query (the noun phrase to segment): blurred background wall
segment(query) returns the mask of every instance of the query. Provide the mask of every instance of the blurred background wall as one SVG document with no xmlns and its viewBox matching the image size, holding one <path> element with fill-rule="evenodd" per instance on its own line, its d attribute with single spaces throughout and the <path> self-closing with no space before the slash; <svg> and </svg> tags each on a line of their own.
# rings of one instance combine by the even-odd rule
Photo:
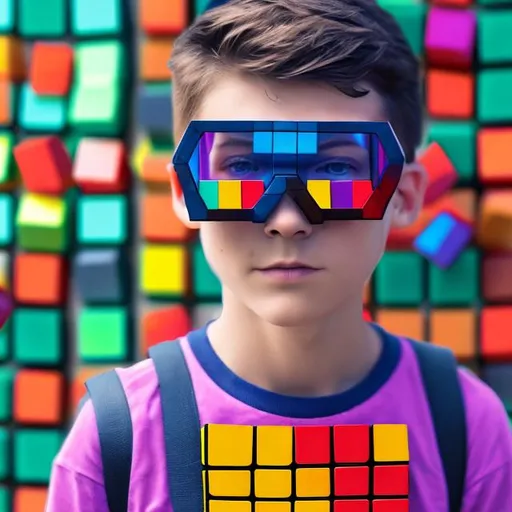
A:
<svg viewBox="0 0 512 512">
<path fill-rule="evenodd" d="M 51 463 L 59 448 L 77 402 L 84 392 L 83 381 L 96 372 L 140 360 L 151 344 L 180 335 L 216 316 L 220 299 L 220 286 L 205 260 L 196 235 L 183 227 L 172 213 L 165 164 L 170 160 L 174 142 L 170 135 L 169 73 L 166 67 L 174 39 L 204 8 L 204 0 L 43 0 L 0 0 L 0 288 L 8 289 L 15 300 L 15 311 L 0 332 L 0 512 L 42 512 Z M 512 227 L 512 155 L 512 5 L 502 0 L 482 0 L 474 5 L 467 0 L 439 0 L 435 6 L 407 0 L 382 0 L 383 5 L 397 17 L 414 49 L 426 64 L 427 142 L 437 141 L 454 165 L 459 179 L 455 187 L 427 208 L 414 228 L 391 234 L 390 246 L 365 294 L 366 314 L 392 331 L 451 347 L 460 359 L 492 385 L 508 405 L 512 406 L 512 252 L 508 253 Z M 50 150 L 57 154 L 59 139 L 72 157 L 82 187 L 44 194 L 26 191 L 12 152 L 20 141 L 33 136 L 58 136 L 30 155 L 35 183 Z M 412 249 L 412 241 L 441 211 L 450 211 L 485 233 L 463 251 L 452 266 L 444 271 Z M 90 179 L 99 173 L 105 178 L 102 187 L 90 187 Z"/>
</svg>

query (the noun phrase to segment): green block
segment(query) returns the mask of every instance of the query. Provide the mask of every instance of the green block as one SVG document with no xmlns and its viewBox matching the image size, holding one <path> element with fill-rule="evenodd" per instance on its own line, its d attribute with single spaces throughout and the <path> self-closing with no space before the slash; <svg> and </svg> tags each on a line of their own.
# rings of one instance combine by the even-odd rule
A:
<svg viewBox="0 0 512 512">
<path fill-rule="evenodd" d="M 499 122 L 512 122 L 512 103 L 510 100 L 510 93 L 512 89 L 512 67 L 505 69 L 485 69 L 479 72 L 477 79 L 477 116 L 479 121 L 484 123 Z"/>
<path fill-rule="evenodd" d="M 424 50 L 424 31 L 427 8 L 426 4 L 400 1 L 380 1 L 380 6 L 393 15 L 402 30 L 405 37 L 409 43 L 415 55 L 419 56 L 423 54 Z"/>
<path fill-rule="evenodd" d="M 7 34 L 12 33 L 15 27 L 15 19 L 14 4 L 14 0 L 2 0 L 0 3 L 0 33 L 5 33 Z M 0 506 L 0 512 L 2 511 Z"/>
<path fill-rule="evenodd" d="M 481 63 L 486 65 L 493 64 L 508 63 L 512 62 L 512 44 L 503 44 L 510 36 L 512 32 L 512 10 L 508 9 L 502 9 L 500 10 L 480 10 L 478 14 L 478 56 Z"/>
<path fill-rule="evenodd" d="M 30 251 L 55 252 L 61 253 L 66 251 L 70 242 L 69 229 L 69 208 L 68 201 L 63 198 L 39 196 L 24 194 L 20 200 L 16 220 L 17 240 L 20 248 Z"/>
<path fill-rule="evenodd" d="M 101 244 L 118 245 L 123 244 L 127 241 L 128 233 L 128 211 L 127 198 L 121 195 L 95 196 L 81 196 L 78 201 L 77 216 L 77 239 L 80 244 Z"/>
<path fill-rule="evenodd" d="M 432 264 L 429 265 L 429 295 L 431 306 L 470 306 L 475 304 L 479 299 L 479 268 L 480 260 L 478 251 L 474 248 L 470 248 L 463 252 L 458 259 L 450 268 L 443 270 Z"/>
<path fill-rule="evenodd" d="M 12 512 L 13 508 L 12 509 L 11 491 L 8 487 L 2 486 L 0 486 L 0 512 Z"/>
<path fill-rule="evenodd" d="M 127 108 L 123 101 L 124 97 L 124 91 L 119 84 L 111 83 L 105 84 L 93 85 L 84 85 L 78 84 L 72 89 L 70 102 L 69 117 L 69 123 L 72 128 L 83 134 L 101 136 L 120 136 L 124 128 L 125 117 Z"/>
<path fill-rule="evenodd" d="M 71 22 L 72 32 L 77 36 L 95 36 L 100 35 L 105 36 L 121 34 L 123 27 L 123 12 L 120 0 L 72 0 Z"/>
<path fill-rule="evenodd" d="M 4 362 L 8 359 L 10 351 L 11 325 L 9 319 L 0 330 L 0 362 Z"/>
<path fill-rule="evenodd" d="M 111 86 L 126 79 L 127 60 L 125 47 L 123 43 L 119 41 L 101 41 L 97 42 L 90 42 L 77 44 L 75 50 L 76 73 L 75 78 L 76 82 L 81 86 L 95 87 L 108 85 Z M 106 2 L 109 0 L 92 0 L 95 1 Z M 89 7 L 91 0 L 86 0 Z"/>
<path fill-rule="evenodd" d="M 72 159 L 74 159 L 79 144 L 83 138 L 83 136 L 71 133 L 63 138 L 67 150 Z"/>
<path fill-rule="evenodd" d="M 30 85 L 27 83 L 22 85 L 20 101 L 20 110 L 19 123 L 22 128 L 28 131 L 47 132 L 53 133 L 62 131 L 66 125 L 66 99 L 63 97 L 37 95 Z"/>
<path fill-rule="evenodd" d="M 0 480 L 5 480 L 11 476 L 11 449 L 10 451 L 11 438 L 10 433 L 8 429 L 2 427 L 0 430 Z M 0 494 L 0 512 L 2 511 L 1 498 Z"/>
<path fill-rule="evenodd" d="M 199 190 L 201 197 L 209 209 L 218 209 L 218 183 L 215 181 L 206 181 L 204 180 L 199 182 Z"/>
<path fill-rule="evenodd" d="M 209 0 L 194 0 L 194 13 L 196 17 L 199 16 L 204 13 L 209 2 Z"/>
<path fill-rule="evenodd" d="M 507 6 L 507 8 L 510 4 L 510 0 L 477 0 L 477 4 L 485 6 Z M 481 12 L 480 10 L 479 13 Z"/>
<path fill-rule="evenodd" d="M 10 132 L 2 132 L 0 135 L 0 187 L 11 183 L 17 178 L 17 168 L 13 157 L 14 135 Z"/>
<path fill-rule="evenodd" d="M 85 362 L 116 361 L 124 361 L 128 356 L 128 315 L 126 310 L 121 307 L 86 307 L 79 312 L 77 341 L 79 360 Z"/>
<path fill-rule="evenodd" d="M 12 367 L 2 366 L 0 369 L 0 422 L 6 422 L 12 419 L 12 404 L 13 386 L 15 371 Z"/>
<path fill-rule="evenodd" d="M 19 29 L 20 33 L 23 37 L 34 38 L 59 38 L 65 35 L 66 31 L 66 0 L 17 0 L 19 8 Z"/>
<path fill-rule="evenodd" d="M 376 301 L 379 305 L 390 306 L 419 306 L 425 296 L 423 275 L 424 261 L 420 255 L 413 252 L 399 251 L 395 252 L 391 251 L 385 253 L 381 261 L 377 267 L 375 275 L 375 295 Z"/>
<path fill-rule="evenodd" d="M 434 141 L 439 143 L 455 166 L 461 182 L 466 182 L 470 181 L 475 177 L 476 163 L 476 141 L 477 125 L 473 122 L 449 122 L 435 121 L 430 124 L 428 136 L 428 142 Z"/>
<path fill-rule="evenodd" d="M 221 296 L 221 284 L 218 278 L 212 271 L 205 257 L 201 244 L 197 243 L 193 248 L 192 259 L 192 265 L 193 271 L 192 275 L 194 295 L 201 299 L 219 299 Z"/>
<path fill-rule="evenodd" d="M 54 430 L 21 429 L 14 432 L 14 477 L 19 483 L 44 484 L 48 484 L 53 460 L 59 451 L 65 436 L 61 431 Z"/>
<path fill-rule="evenodd" d="M 55 366 L 62 362 L 64 345 L 63 341 L 64 329 L 64 319 L 62 310 L 55 309 L 17 308 L 12 314 L 13 334 L 13 356 L 15 361 L 22 365 Z"/>
<path fill-rule="evenodd" d="M 13 242 L 14 224 L 14 200 L 13 196 L 5 194 L 0 194 L 0 247 L 4 247 L 9 245 Z"/>
</svg>

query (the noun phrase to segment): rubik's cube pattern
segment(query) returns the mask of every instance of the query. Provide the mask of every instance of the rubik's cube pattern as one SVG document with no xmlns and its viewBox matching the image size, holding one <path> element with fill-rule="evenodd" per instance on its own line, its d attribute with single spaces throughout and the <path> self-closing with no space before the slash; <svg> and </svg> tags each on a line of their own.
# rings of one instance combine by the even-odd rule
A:
<svg viewBox="0 0 512 512">
<path fill-rule="evenodd" d="M 409 451 L 406 425 L 289 426 L 251 426 L 210 424 L 202 428 L 202 442 L 203 482 L 206 512 L 371 512 L 408 512 L 409 476 Z"/>
</svg>

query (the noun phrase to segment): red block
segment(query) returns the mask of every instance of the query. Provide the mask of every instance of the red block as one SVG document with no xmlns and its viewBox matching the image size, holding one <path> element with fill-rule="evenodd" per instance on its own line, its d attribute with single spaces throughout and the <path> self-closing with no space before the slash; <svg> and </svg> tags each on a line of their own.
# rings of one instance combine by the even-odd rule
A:
<svg viewBox="0 0 512 512">
<path fill-rule="evenodd" d="M 256 204 L 262 196 L 264 192 L 264 181 L 242 181 L 242 209 L 252 209 Z"/>
<path fill-rule="evenodd" d="M 0 330 L 4 326 L 11 314 L 13 310 L 14 306 L 13 300 L 9 294 L 0 287 Z"/>
<path fill-rule="evenodd" d="M 369 494 L 369 476 L 370 474 L 368 466 L 349 466 L 347 467 L 336 467 L 334 471 L 334 480 L 335 496 L 364 496 Z"/>
<path fill-rule="evenodd" d="M 389 466 L 375 466 L 373 484 L 375 496 L 407 496 L 409 492 L 409 469 L 407 465 L 393 465 Z"/>
<path fill-rule="evenodd" d="M 357 181 L 357 180 L 353 182 L 353 208 L 363 208 L 368 200 L 372 194 L 373 190 L 372 183 L 370 180 L 363 180 Z"/>
<path fill-rule="evenodd" d="M 456 170 L 451 161 L 438 143 L 432 143 L 418 160 L 425 167 L 428 177 L 428 183 L 425 198 L 425 205 L 432 203 L 438 199 L 452 188 L 456 184 L 458 177 Z"/>
<path fill-rule="evenodd" d="M 26 189 L 31 192 L 45 194 L 62 194 L 72 185 L 72 161 L 63 142 L 57 136 L 48 136 L 28 139 L 17 145 L 13 151 L 15 158 Z"/>
<path fill-rule="evenodd" d="M 330 427 L 326 426 L 300 426 L 294 428 L 295 434 L 295 462 L 298 464 L 326 464 L 330 463 Z"/>
<path fill-rule="evenodd" d="M 78 187 L 85 193 L 118 193 L 126 191 L 128 185 L 129 173 L 126 149 L 124 144 L 121 140 L 87 138 L 81 141 L 77 149 L 73 171 L 73 178 Z"/>
<path fill-rule="evenodd" d="M 336 500 L 334 503 L 334 512 L 370 512 L 370 504 L 368 500 L 362 500 L 356 499 L 358 500 Z"/>
<path fill-rule="evenodd" d="M 373 500 L 373 512 L 409 512 L 409 499 L 396 499 L 382 500 Z"/>
<path fill-rule="evenodd" d="M 40 95 L 65 96 L 69 91 L 72 78 L 73 56 L 73 50 L 71 46 L 65 43 L 54 43 L 38 42 L 34 44 L 31 58 L 30 77 L 31 84 L 35 92 Z"/>
<path fill-rule="evenodd" d="M 336 463 L 367 463 L 370 457 L 370 427 L 366 425 L 344 425 L 334 427 L 334 457 Z"/>
</svg>

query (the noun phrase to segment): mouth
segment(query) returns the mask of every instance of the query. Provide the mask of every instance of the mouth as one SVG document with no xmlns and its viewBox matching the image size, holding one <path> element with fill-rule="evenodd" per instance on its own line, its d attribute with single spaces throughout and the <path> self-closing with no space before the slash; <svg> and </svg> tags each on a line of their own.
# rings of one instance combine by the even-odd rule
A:
<svg viewBox="0 0 512 512">
<path fill-rule="evenodd" d="M 304 270 L 317 271 L 321 269 L 302 262 L 296 261 L 290 262 L 278 262 L 263 268 L 257 268 L 256 270 L 262 271 L 283 270 L 281 271 L 300 270 Z"/>
<path fill-rule="evenodd" d="M 278 262 L 266 267 L 256 269 L 257 272 L 269 279 L 280 282 L 290 282 L 302 280 L 322 270 L 322 269 L 302 262 L 295 261 L 291 262 Z"/>
</svg>

